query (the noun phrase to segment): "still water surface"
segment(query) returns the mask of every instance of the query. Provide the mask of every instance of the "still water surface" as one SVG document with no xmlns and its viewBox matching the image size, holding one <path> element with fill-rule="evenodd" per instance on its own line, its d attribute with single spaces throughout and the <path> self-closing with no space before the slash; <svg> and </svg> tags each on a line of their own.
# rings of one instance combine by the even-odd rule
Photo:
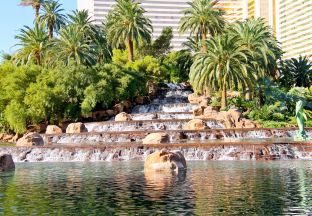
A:
<svg viewBox="0 0 312 216">
<path fill-rule="evenodd" d="M 7 173 L 0 173 L 0 215 L 279 215 L 283 214 L 290 215 L 312 215 L 312 161 L 285 161 L 263 162 L 247 161 L 241 162 L 237 161 L 215 162 L 189 162 L 187 173 L 178 175 L 145 175 L 143 171 L 143 162 L 86 163 L 27 163 L 17 164 L 15 172 Z"/>
</svg>

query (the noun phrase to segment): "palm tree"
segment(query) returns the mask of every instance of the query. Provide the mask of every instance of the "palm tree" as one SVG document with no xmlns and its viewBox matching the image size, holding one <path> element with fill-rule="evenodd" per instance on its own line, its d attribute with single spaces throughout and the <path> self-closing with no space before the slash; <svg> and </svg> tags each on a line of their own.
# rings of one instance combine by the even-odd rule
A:
<svg viewBox="0 0 312 216">
<path fill-rule="evenodd" d="M 45 30 L 45 24 L 43 23 L 36 23 L 33 29 L 27 26 L 20 30 L 21 33 L 15 36 L 15 38 L 19 40 L 19 41 L 16 45 L 21 47 L 14 58 L 16 62 L 20 63 L 25 62 L 27 63 L 34 59 L 37 65 L 41 65 L 43 56 L 49 44 L 48 43 L 48 38 L 47 33 Z"/>
<path fill-rule="evenodd" d="M 281 66 L 279 71 L 280 75 L 279 80 L 282 85 L 287 88 L 290 88 L 294 86 L 301 87 L 308 87 L 311 85 L 312 79 L 312 64 L 310 60 L 305 56 L 306 57 L 299 56 L 299 58 L 298 59 L 292 58 L 281 62 Z"/>
<path fill-rule="evenodd" d="M 221 106 L 223 110 L 227 105 L 227 88 L 233 86 L 237 88 L 239 84 L 243 88 L 252 84 L 255 80 L 254 75 L 248 72 L 248 56 L 250 55 L 250 51 L 246 47 L 240 46 L 239 38 L 228 34 L 214 36 L 207 41 L 207 51 L 196 54 L 195 59 L 190 71 L 190 80 L 195 90 L 201 92 L 209 85 L 222 91 Z"/>
<path fill-rule="evenodd" d="M 48 29 L 49 39 L 51 41 L 53 37 L 53 33 L 54 31 L 58 31 L 62 25 L 65 25 L 66 20 L 66 16 L 61 13 L 64 10 L 59 7 L 63 6 L 57 2 L 58 1 L 47 1 L 43 3 L 43 15 L 40 16 L 40 20 L 45 21 Z"/>
<path fill-rule="evenodd" d="M 225 21 L 223 17 L 224 12 L 216 7 L 215 6 L 218 1 L 214 0 L 194 0 L 191 2 L 187 2 L 190 6 L 188 9 L 184 10 L 184 15 L 180 21 L 180 33 L 184 33 L 190 31 L 191 36 L 197 35 L 199 34 L 201 38 L 201 47 L 204 52 L 207 48 L 205 42 L 209 33 L 212 37 L 213 36 L 221 32 L 225 24 Z"/>
<path fill-rule="evenodd" d="M 35 9 L 36 13 L 36 20 L 38 20 L 39 16 L 39 12 L 40 8 L 44 1 L 45 0 L 21 0 L 21 1 L 20 5 L 25 6 L 31 6 Z"/>
<path fill-rule="evenodd" d="M 76 10 L 72 12 L 74 13 L 68 15 L 70 25 L 71 24 L 76 25 L 80 27 L 81 29 L 86 30 L 84 29 L 89 28 L 92 23 L 92 21 L 90 17 L 89 18 L 88 10 L 82 10 L 80 11 Z"/>
<path fill-rule="evenodd" d="M 55 40 L 54 45 L 55 43 L 55 48 L 54 53 L 56 57 L 55 60 L 59 60 L 64 61 L 68 65 L 72 60 L 78 65 L 80 64 L 93 65 L 96 63 L 95 44 L 88 38 L 84 36 L 84 33 L 79 26 L 73 25 L 69 25 L 69 26 L 61 28 L 59 33 L 60 35 L 59 39 Z"/>
<path fill-rule="evenodd" d="M 251 19 L 244 22 L 237 22 L 229 26 L 229 33 L 238 36 L 240 40 L 241 45 L 246 47 L 251 50 L 253 54 L 252 62 L 255 70 L 258 74 L 259 77 L 264 77 L 262 76 L 269 75 L 274 76 L 276 72 L 277 68 L 277 61 L 282 57 L 282 51 L 277 41 L 273 35 L 272 31 L 262 18 L 256 19 Z"/>
<path fill-rule="evenodd" d="M 97 25 L 92 27 L 91 38 L 95 45 L 95 50 L 97 57 L 97 63 L 101 63 L 105 62 L 107 63 L 111 61 L 112 55 L 112 49 L 107 40 L 105 28 L 102 26 L 97 26 Z"/>
<path fill-rule="evenodd" d="M 145 42 L 149 43 L 151 41 L 152 27 L 150 19 L 144 16 L 145 11 L 137 2 L 133 2 L 130 0 L 116 0 L 117 3 L 114 7 L 109 13 L 107 17 L 107 21 L 106 26 L 108 34 L 108 40 L 111 42 L 112 46 L 118 46 L 126 44 L 128 51 L 128 60 L 133 62 L 134 56 L 134 41 L 137 45 L 141 42 Z"/>
</svg>

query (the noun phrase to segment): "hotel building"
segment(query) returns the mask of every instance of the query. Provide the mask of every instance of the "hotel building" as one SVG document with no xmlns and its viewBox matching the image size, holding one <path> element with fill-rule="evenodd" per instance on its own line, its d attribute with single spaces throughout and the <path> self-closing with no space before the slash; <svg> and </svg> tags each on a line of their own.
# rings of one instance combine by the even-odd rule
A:
<svg viewBox="0 0 312 216">
<path fill-rule="evenodd" d="M 283 57 L 286 59 L 303 55 L 312 55 L 312 0 L 219 0 L 216 6 L 225 11 L 225 19 L 230 22 L 252 18 L 262 17 L 268 22 L 277 38 L 281 43 L 282 49 L 286 52 Z M 180 35 L 178 30 L 180 18 L 183 16 L 183 12 L 189 5 L 186 3 L 191 0 L 139 0 L 142 7 L 146 10 L 146 14 L 151 20 L 154 28 L 153 37 L 158 38 L 164 26 L 172 26 L 174 37 L 172 41 L 172 45 L 174 49 L 181 49 L 184 42 L 189 34 Z M 96 24 L 101 24 L 108 12 L 115 3 L 115 0 L 78 0 L 78 10 L 87 9 L 90 15 Z"/>
</svg>

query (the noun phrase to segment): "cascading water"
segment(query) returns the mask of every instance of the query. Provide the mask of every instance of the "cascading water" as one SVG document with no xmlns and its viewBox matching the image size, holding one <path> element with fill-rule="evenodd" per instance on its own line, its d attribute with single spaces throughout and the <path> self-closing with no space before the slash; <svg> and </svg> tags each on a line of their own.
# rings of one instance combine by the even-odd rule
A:
<svg viewBox="0 0 312 216">
<path fill-rule="evenodd" d="M 181 150 L 187 160 L 244 160 L 267 159 L 312 159 L 312 144 L 292 145 L 292 138 L 295 134 L 295 129 L 224 129 L 224 125 L 215 120 L 204 119 L 207 126 L 212 129 L 189 131 L 191 130 L 183 130 L 183 125 L 193 118 L 192 110 L 198 107 L 193 104 L 187 103 L 187 97 L 192 91 L 185 85 L 168 84 L 160 86 L 157 97 L 149 104 L 135 106 L 131 114 L 133 121 L 119 122 L 114 121 L 85 123 L 88 133 L 72 134 L 42 135 L 46 144 L 44 147 L 26 148 L 4 148 L 0 151 L 8 152 L 12 154 L 15 161 L 103 161 L 126 160 L 144 160 L 148 154 L 158 149 L 165 147 L 175 150 L 177 149 Z M 148 134 L 155 132 L 165 132 L 169 134 L 170 142 L 161 146 L 153 146 L 143 145 L 142 141 Z M 308 136 L 312 136 L 312 129 L 307 129 Z"/>
</svg>

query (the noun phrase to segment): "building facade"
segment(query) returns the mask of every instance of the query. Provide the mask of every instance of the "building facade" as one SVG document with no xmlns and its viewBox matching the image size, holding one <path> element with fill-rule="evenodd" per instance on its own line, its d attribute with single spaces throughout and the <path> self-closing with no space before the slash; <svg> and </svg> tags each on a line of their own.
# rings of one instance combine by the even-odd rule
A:
<svg viewBox="0 0 312 216">
<path fill-rule="evenodd" d="M 312 55 L 312 0 L 219 0 L 216 6 L 225 11 L 225 19 L 229 22 L 251 18 L 256 18 L 260 17 L 264 18 L 271 27 L 278 40 L 281 44 L 282 48 L 285 52 L 284 59 L 295 57 L 302 55 Z M 179 35 L 179 23 L 180 19 L 183 15 L 183 11 L 189 6 L 187 2 L 191 0 L 139 0 L 142 7 L 146 10 L 146 14 L 151 20 L 154 28 L 153 37 L 156 38 L 161 34 L 163 27 L 172 26 L 174 37 L 172 41 L 173 48 L 177 50 L 182 48 L 182 43 L 186 41 L 188 34 Z M 95 24 L 101 24 L 108 12 L 115 5 L 115 0 L 78 0 L 78 10 L 87 9 Z"/>
</svg>

